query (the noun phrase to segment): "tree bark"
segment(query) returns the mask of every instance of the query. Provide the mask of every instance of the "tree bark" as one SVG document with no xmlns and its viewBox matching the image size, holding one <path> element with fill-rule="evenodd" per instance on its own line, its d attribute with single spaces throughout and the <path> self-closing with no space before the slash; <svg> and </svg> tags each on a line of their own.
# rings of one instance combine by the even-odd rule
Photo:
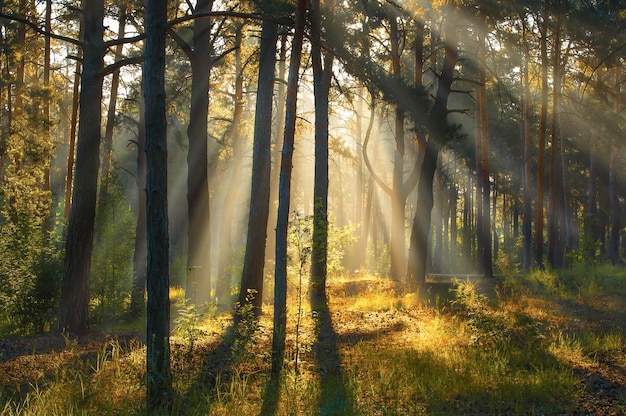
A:
<svg viewBox="0 0 626 416">
<path fill-rule="evenodd" d="M 87 331 L 88 324 L 89 285 L 94 227 L 101 133 L 102 68 L 105 51 L 103 40 L 104 28 L 103 24 L 104 10 L 104 0 L 85 1 L 84 10 L 84 37 L 83 68 L 81 83 L 78 138 L 72 204 L 69 216 L 65 246 L 64 274 L 63 278 L 59 319 L 59 329 L 78 335 Z"/>
<path fill-rule="evenodd" d="M 327 306 L 326 289 L 327 270 L 328 216 L 328 159 L 329 149 L 328 145 L 329 131 L 329 93 L 332 75 L 333 55 L 329 52 L 322 54 L 322 12 L 319 0 L 311 0 L 311 54 L 313 73 L 315 120 L 315 161 L 313 211 L 313 244 L 311 256 L 310 296 L 312 310 L 321 310 Z M 332 0 L 325 4 L 327 19 L 332 9 Z"/>
<path fill-rule="evenodd" d="M 625 265 L 625 261 L 621 258 L 619 249 L 620 243 L 621 219 L 622 218 L 618 192 L 617 175 L 617 161 L 619 153 L 614 144 L 611 148 L 609 172 L 610 214 L 611 218 L 608 251 L 609 260 L 614 264 Z M 619 61 L 614 68 L 615 73 L 614 86 L 614 113 L 619 114 L 621 110 L 621 90 L 620 86 L 621 80 L 621 67 Z"/>
<path fill-rule="evenodd" d="M 187 238 L 188 242 L 187 273 L 185 296 L 188 302 L 201 303 L 210 299 L 211 282 L 210 257 L 210 222 L 209 199 L 208 166 L 208 135 L 209 77 L 212 65 L 210 44 L 209 43 L 211 24 L 210 18 L 199 18 L 194 20 L 193 31 L 193 51 L 189 57 L 191 62 L 192 74 L 191 104 L 187 132 L 189 143 L 187 158 L 188 169 L 187 184 L 188 226 Z M 213 0 L 199 0 L 193 14 L 211 11 Z"/>
<path fill-rule="evenodd" d="M 98 199 L 98 209 L 102 210 L 107 201 L 109 181 L 108 180 L 111 169 L 113 142 L 113 135 L 115 122 L 116 108 L 120 78 L 120 70 L 116 69 L 112 74 L 109 100 L 106 123 L 105 132 L 103 139 L 103 147 L 100 191 Z M 118 39 L 122 39 L 125 35 L 126 13 L 126 5 L 121 5 L 118 18 Z M 115 49 L 115 57 L 116 61 L 120 59 L 123 51 L 123 44 L 118 44 Z"/>
<path fill-rule="evenodd" d="M 146 396 L 147 408 L 150 413 L 166 408 L 171 401 L 171 380 L 169 354 L 170 315 L 169 306 L 169 248 L 167 186 L 167 154 L 165 96 L 164 80 L 165 68 L 165 48 L 167 0 L 148 0 L 146 11 L 146 34 L 144 72 L 143 76 L 146 129 L 146 143 L 147 187 L 146 197 L 147 221 L 147 294 L 148 292 L 146 337 L 147 353 L 147 392 Z"/>
<path fill-rule="evenodd" d="M 282 369 L 285 349 L 287 302 L 287 250 L 289 213 L 290 209 L 291 180 L 296 122 L 297 95 L 300 64 L 307 9 L 307 0 L 298 0 L 295 25 L 295 31 L 290 60 L 285 109 L 286 114 L 282 147 L 282 153 L 280 169 L 278 210 L 277 217 L 275 258 L 274 321 L 272 347 L 272 374 L 279 374 Z"/>
<path fill-rule="evenodd" d="M 132 316 L 139 316 L 143 314 L 145 305 L 144 299 L 146 284 L 146 270 L 147 242 L 146 237 L 147 233 L 146 224 L 147 219 L 146 206 L 146 141 L 145 118 L 145 106 L 142 96 L 139 100 L 139 118 L 137 140 L 137 155 L 136 160 L 137 166 L 136 177 L 136 181 L 138 200 L 136 224 L 135 243 L 133 258 L 133 283 L 131 297 L 130 311 Z"/>
<path fill-rule="evenodd" d="M 523 248 L 522 271 L 529 272 L 532 261 L 532 197 L 531 186 L 532 182 L 531 153 L 531 118 L 530 89 L 528 67 L 529 58 L 528 57 L 528 46 L 526 40 L 526 26 L 524 23 L 523 30 L 523 42 L 525 47 L 524 51 L 525 57 L 523 66 L 522 83 L 523 108 L 522 117 L 522 127 L 524 142 L 523 167 L 523 222 L 522 226 L 523 242 Z"/>
<path fill-rule="evenodd" d="M 456 12 L 455 5 L 446 5 L 448 16 L 444 24 L 444 34 L 446 38 L 443 68 L 439 78 L 439 82 L 431 115 L 431 122 L 429 126 L 429 140 L 421 143 L 424 156 L 420 168 L 418 187 L 417 206 L 413 220 L 410 243 L 407 279 L 411 288 L 418 292 L 424 287 L 426 278 L 429 240 L 428 236 L 431 226 L 431 213 L 433 205 L 433 181 L 436 169 L 439 152 L 436 141 L 443 141 L 447 122 L 447 105 L 458 55 L 457 49 L 458 45 L 455 29 L 452 24 Z"/>
<path fill-rule="evenodd" d="M 272 105 L 278 26 L 273 20 L 263 20 L 261 34 L 261 44 L 259 58 L 259 71 L 255 115 L 253 153 L 252 179 L 248 225 L 248 229 L 239 300 L 239 305 L 252 304 L 256 316 L 260 315 L 262 311 L 264 259 L 269 208 L 271 161 L 271 137 Z M 267 7 L 271 5 L 271 1 L 265 0 L 261 7 Z M 241 317 L 237 313 L 236 320 Z"/>
<path fill-rule="evenodd" d="M 218 272 L 216 286 L 216 298 L 221 308 L 229 307 L 231 284 L 232 274 L 228 267 L 232 261 L 233 247 L 232 237 L 233 229 L 233 219 L 236 211 L 230 208 L 235 206 L 241 188 L 240 184 L 242 175 L 242 154 L 241 150 L 243 138 L 241 132 L 241 126 L 243 122 L 243 115 L 245 100 L 243 94 L 243 66 L 241 56 L 241 46 L 243 35 L 243 24 L 237 24 L 235 35 L 235 49 L 234 53 L 235 69 L 235 77 L 233 117 L 230 130 L 230 134 L 233 150 L 233 163 L 230 183 L 224 199 L 220 229 L 220 243 L 218 249 Z"/>
<path fill-rule="evenodd" d="M 544 208 L 545 178 L 545 156 L 547 121 L 548 93 L 548 69 L 547 42 L 548 20 L 548 7 L 547 0 L 543 0 L 543 12 L 540 32 L 541 36 L 540 43 L 541 67 L 541 109 L 539 125 L 538 153 L 537 158 L 537 187 L 536 210 L 536 223 L 535 221 L 536 233 L 535 260 L 540 269 L 544 267 L 543 257 L 544 255 Z"/>
<path fill-rule="evenodd" d="M 548 257 L 551 267 L 557 269 L 562 267 L 563 263 L 563 240 L 562 236 L 563 222 L 563 193 L 560 175 L 562 171 L 560 167 L 560 157 L 559 148 L 561 139 L 560 134 L 558 109 L 561 80 L 560 70 L 561 52 L 561 39 L 560 16 L 557 15 L 555 25 L 553 47 L 553 77 L 552 106 L 550 158 L 550 211 L 548 235 Z"/>
<path fill-rule="evenodd" d="M 480 263 L 480 269 L 485 276 L 493 277 L 491 226 L 490 203 L 489 148 L 487 116 L 487 99 L 485 67 L 486 63 L 485 39 L 482 34 L 479 38 L 479 96 L 480 148 L 480 175 L 479 180 L 481 181 L 482 215 L 479 219 L 479 228 L 478 239 L 482 241 L 483 252 L 479 253 Z"/>
</svg>

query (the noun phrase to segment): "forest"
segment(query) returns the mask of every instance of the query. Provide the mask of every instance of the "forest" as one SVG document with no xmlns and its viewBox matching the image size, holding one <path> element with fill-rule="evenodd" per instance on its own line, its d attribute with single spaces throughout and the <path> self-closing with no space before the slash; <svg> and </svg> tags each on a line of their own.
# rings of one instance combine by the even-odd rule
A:
<svg viewBox="0 0 626 416">
<path fill-rule="evenodd" d="M 348 1 L 331 0 L 1 0 L 0 9 L 0 413 L 8 415 L 172 414 L 189 415 L 626 415 L 626 159 L 621 148 L 626 142 L 626 2 L 617 0 L 370 0 Z"/>
</svg>

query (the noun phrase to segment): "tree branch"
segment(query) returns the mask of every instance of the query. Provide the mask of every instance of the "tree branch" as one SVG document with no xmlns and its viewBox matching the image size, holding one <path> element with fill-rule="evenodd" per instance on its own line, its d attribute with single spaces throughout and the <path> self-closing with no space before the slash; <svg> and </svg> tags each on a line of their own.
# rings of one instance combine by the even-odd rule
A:
<svg viewBox="0 0 626 416">
<path fill-rule="evenodd" d="M 5 19 L 18 22 L 24 24 L 28 26 L 36 32 L 45 36 L 47 36 L 53 39 L 64 41 L 82 48 L 84 44 L 79 40 L 65 36 L 49 32 L 41 28 L 36 24 L 23 17 L 19 16 L 2 13 L 0 11 L 0 17 Z"/>
<path fill-rule="evenodd" d="M 381 178 L 377 175 L 372 166 L 367 153 L 367 146 L 370 139 L 374 121 L 375 109 L 374 98 L 372 93 L 372 102 L 370 108 L 370 118 L 363 144 L 362 149 L 363 156 L 366 166 L 372 177 L 375 181 L 387 194 L 392 195 L 393 192 L 391 188 L 383 182 Z"/>
<path fill-rule="evenodd" d="M 136 56 L 123 59 L 115 62 L 105 67 L 100 71 L 100 75 L 103 76 L 109 75 L 118 69 L 124 66 L 129 65 L 142 63 L 144 60 L 144 55 L 139 55 L 141 56 Z"/>
</svg>

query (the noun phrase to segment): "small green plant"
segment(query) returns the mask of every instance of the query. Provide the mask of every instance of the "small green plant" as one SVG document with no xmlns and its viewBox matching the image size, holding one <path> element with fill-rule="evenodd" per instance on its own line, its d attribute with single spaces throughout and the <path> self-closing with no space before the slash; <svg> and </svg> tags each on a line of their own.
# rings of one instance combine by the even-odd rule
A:
<svg viewBox="0 0 626 416">
<path fill-rule="evenodd" d="M 193 354 L 194 348 L 199 339 L 203 336 L 204 332 L 199 326 L 203 318 L 208 315 L 215 315 L 216 309 L 216 304 L 208 302 L 199 306 L 188 302 L 183 298 L 179 300 L 178 309 L 178 315 L 175 320 L 176 326 L 175 333 L 181 337 L 184 341 L 186 346 L 186 354 L 189 358 Z"/>
</svg>

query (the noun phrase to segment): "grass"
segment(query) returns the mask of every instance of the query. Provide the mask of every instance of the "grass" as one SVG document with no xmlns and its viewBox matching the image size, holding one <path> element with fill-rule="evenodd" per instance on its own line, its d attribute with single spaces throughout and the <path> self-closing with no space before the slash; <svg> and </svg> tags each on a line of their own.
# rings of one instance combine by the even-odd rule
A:
<svg viewBox="0 0 626 416">
<path fill-rule="evenodd" d="M 333 415 L 432 415 L 485 414 L 514 415 L 568 414 L 579 408 L 586 393 L 585 377 L 601 367 L 605 378 L 610 378 L 612 366 L 625 366 L 626 338 L 623 317 L 626 312 L 619 297 L 626 293 L 626 277 L 622 270 L 603 266 L 596 269 L 579 269 L 577 273 L 536 272 L 506 280 L 496 299 L 489 299 L 469 282 L 458 283 L 453 302 L 440 307 L 428 306 L 415 295 L 406 294 L 393 282 L 371 278 L 344 278 L 329 282 L 331 332 L 317 337 L 315 319 L 306 307 L 296 336 L 297 309 L 292 308 L 288 315 L 286 366 L 274 393 L 270 395 L 271 314 L 266 313 L 237 344 L 227 345 L 230 317 L 197 311 L 181 306 L 172 314 L 184 323 L 172 336 L 172 368 L 175 393 L 172 409 L 163 414 L 208 415 L 237 415 L 260 414 L 263 409 L 282 415 L 316 414 Z M 144 414 L 145 346 L 137 339 L 104 338 L 78 342 L 67 339 L 61 349 L 38 347 L 1 362 L 0 413 L 8 415 L 83 415 Z M 174 297 L 181 298 L 181 291 L 173 290 Z M 296 305 L 293 290 L 289 304 Z M 220 350 L 231 354 L 225 360 Z M 598 301 L 607 307 L 598 309 Z"/>
</svg>

